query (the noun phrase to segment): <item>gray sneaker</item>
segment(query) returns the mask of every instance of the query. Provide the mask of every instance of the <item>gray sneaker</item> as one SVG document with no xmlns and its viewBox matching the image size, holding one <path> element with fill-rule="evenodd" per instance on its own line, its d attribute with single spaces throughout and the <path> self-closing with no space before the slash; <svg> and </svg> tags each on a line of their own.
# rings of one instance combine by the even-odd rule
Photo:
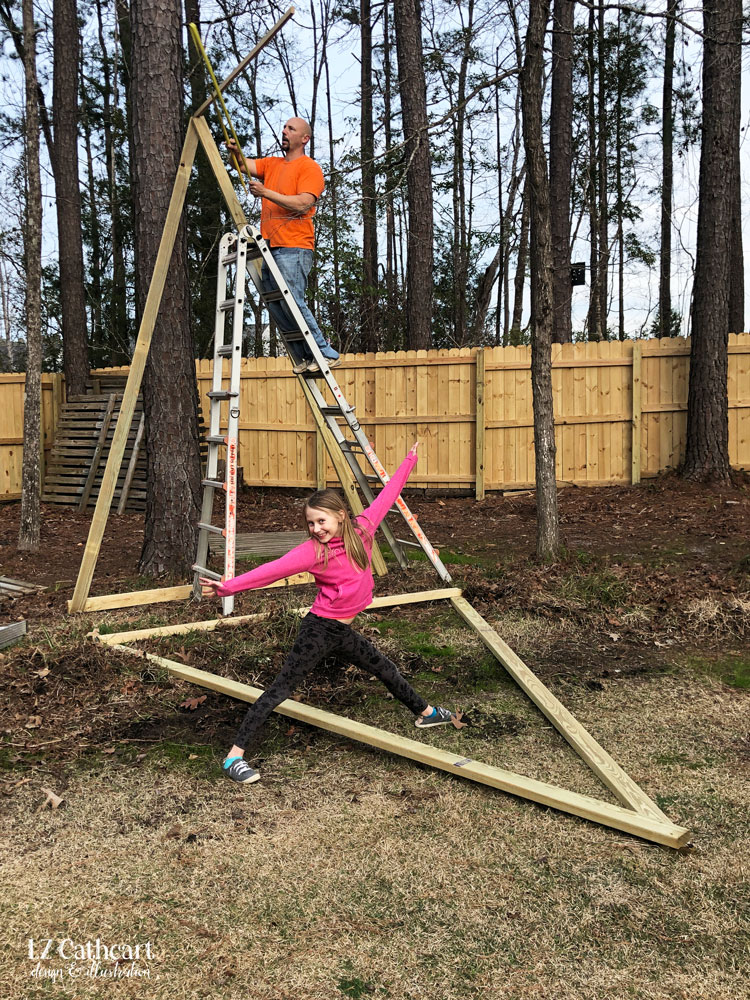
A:
<svg viewBox="0 0 750 1000">
<path fill-rule="evenodd" d="M 252 768 L 241 758 L 236 758 L 228 767 L 222 767 L 223 773 L 232 780 L 238 783 L 252 783 L 257 781 L 261 778 L 259 772 Z"/>
<path fill-rule="evenodd" d="M 415 726 L 419 728 L 425 728 L 440 725 L 444 725 L 452 722 L 454 717 L 453 713 L 444 708 L 435 706 L 431 714 L 427 716 L 419 715 L 415 721 Z"/>
</svg>

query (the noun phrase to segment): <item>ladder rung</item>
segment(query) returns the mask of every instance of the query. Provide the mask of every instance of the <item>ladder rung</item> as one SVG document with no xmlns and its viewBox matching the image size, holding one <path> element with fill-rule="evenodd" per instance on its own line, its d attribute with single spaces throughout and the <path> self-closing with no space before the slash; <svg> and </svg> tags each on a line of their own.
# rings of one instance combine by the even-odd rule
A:
<svg viewBox="0 0 750 1000">
<path fill-rule="evenodd" d="M 284 293 L 278 290 L 277 291 L 263 292 L 260 296 L 263 302 L 267 303 L 282 300 L 285 298 Z"/>
<path fill-rule="evenodd" d="M 296 333 L 292 332 L 293 333 L 285 333 L 282 335 L 284 340 L 287 342 L 298 342 L 306 340 L 305 335 L 300 332 Z"/>
<path fill-rule="evenodd" d="M 411 540 L 397 538 L 396 541 L 403 545 L 412 547 L 421 548 L 421 543 Z"/>
<path fill-rule="evenodd" d="M 262 254 L 261 250 L 257 246 L 248 247 L 247 254 L 247 259 L 251 260 L 255 260 L 261 258 Z"/>
<path fill-rule="evenodd" d="M 202 479 L 202 486 L 211 488 L 216 489 L 225 490 L 227 485 L 223 482 L 214 480 L 206 479 Z"/>
<path fill-rule="evenodd" d="M 234 308 L 237 304 L 241 305 L 243 301 L 241 298 L 231 298 L 220 302 L 218 308 L 222 311 L 227 311 Z"/>
<path fill-rule="evenodd" d="M 339 406 L 324 406 L 319 408 L 321 414 L 333 416 L 345 416 L 346 413 L 353 413 L 356 407 L 352 406 L 347 408 L 343 408 Z"/>
<path fill-rule="evenodd" d="M 229 253 L 221 259 L 221 264 L 226 265 L 231 264 L 236 262 L 238 256 L 237 251 Z"/>
<path fill-rule="evenodd" d="M 225 529 L 214 525 L 202 522 L 199 522 L 198 525 L 199 529 L 210 533 L 225 536 Z"/>
<path fill-rule="evenodd" d="M 226 344 L 218 347 L 216 353 L 220 356 L 226 357 L 227 356 L 231 356 L 234 350 L 234 345 L 230 344 Z M 241 345 L 238 344 L 237 347 L 239 349 Z"/>
<path fill-rule="evenodd" d="M 220 582 L 222 578 L 221 574 L 215 572 L 204 567 L 194 564 L 191 569 L 197 574 L 208 578 Z"/>
<path fill-rule="evenodd" d="M 226 437 L 223 435 L 208 435 L 205 437 L 205 441 L 210 444 L 214 444 L 219 445 L 226 444 Z"/>
<path fill-rule="evenodd" d="M 216 391 L 212 390 L 207 393 L 208 399 L 221 400 L 227 400 L 239 396 L 239 393 L 231 390 L 218 390 Z"/>
<path fill-rule="evenodd" d="M 345 440 L 340 443 L 340 448 L 343 450 L 349 450 L 358 449 L 362 451 L 364 450 L 362 445 L 357 441 L 351 441 Z"/>
</svg>

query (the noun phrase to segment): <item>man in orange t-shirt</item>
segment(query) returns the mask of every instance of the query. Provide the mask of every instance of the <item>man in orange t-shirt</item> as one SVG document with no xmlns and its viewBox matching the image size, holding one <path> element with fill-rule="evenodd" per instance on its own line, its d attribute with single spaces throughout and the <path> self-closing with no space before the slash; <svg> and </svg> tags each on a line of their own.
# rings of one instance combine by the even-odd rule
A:
<svg viewBox="0 0 750 1000">
<path fill-rule="evenodd" d="M 299 118 L 292 118 L 283 127 L 281 143 L 283 157 L 246 158 L 240 168 L 248 173 L 250 192 L 261 199 L 261 234 L 271 247 L 271 253 L 323 355 L 333 367 L 340 362 L 339 355 L 327 342 L 305 300 L 307 280 L 313 261 L 314 239 L 313 218 L 317 201 L 324 189 L 324 178 L 320 166 L 304 153 L 311 136 L 311 128 L 307 122 Z M 306 343 L 292 342 L 289 347 L 296 373 L 319 370 Z M 282 331 L 293 332 L 298 328 L 281 302 L 268 303 L 269 311 Z M 265 291 L 276 290 L 276 285 L 264 262 L 261 277 Z M 237 161 L 236 145 L 230 140 L 226 145 Z"/>
</svg>

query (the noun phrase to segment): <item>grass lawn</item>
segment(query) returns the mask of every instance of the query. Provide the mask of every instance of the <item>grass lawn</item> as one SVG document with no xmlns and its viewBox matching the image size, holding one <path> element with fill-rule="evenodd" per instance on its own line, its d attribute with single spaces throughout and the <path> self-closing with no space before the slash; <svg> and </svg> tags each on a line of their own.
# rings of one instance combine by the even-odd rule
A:
<svg viewBox="0 0 750 1000">
<path fill-rule="evenodd" d="M 433 998 L 526 997 L 736 1000 L 742 993 L 750 943 L 747 695 L 737 657 L 713 665 L 679 657 L 664 672 L 592 682 L 563 676 L 551 684 L 557 695 L 673 819 L 694 831 L 694 845 L 681 853 L 659 847 L 276 717 L 262 751 L 262 782 L 242 789 L 221 778 L 216 765 L 243 707 L 210 692 L 196 714 L 175 707 L 206 692 L 163 676 L 143 676 L 139 663 L 106 651 L 114 679 L 98 714 L 109 712 L 113 728 L 63 763 L 56 761 L 54 741 L 20 762 L 6 733 L 2 841 L 6 979 L 9 996 L 211 998 L 322 1000 L 341 997 Z M 416 733 L 407 714 L 374 681 L 330 665 L 302 696 L 334 711 L 588 794 L 610 797 L 456 617 L 439 605 L 422 610 L 419 629 L 398 613 L 362 620 L 383 649 L 411 663 L 411 681 L 431 699 L 467 709 L 475 726 Z M 148 648 L 206 667 L 240 675 L 243 654 L 259 676 L 274 669 L 273 628 L 284 642 L 291 625 L 283 612 L 272 626 L 152 641 Z M 58 954 L 97 940 L 150 946 L 149 958 L 115 964 L 65 959 Z M 517 616 L 492 622 L 532 647 L 536 640 Z M 29 937 L 37 955 L 49 938 L 53 955 L 40 962 L 29 958 Z M 47 787 L 63 796 L 63 806 L 42 809 Z M 177 731 L 136 737 L 176 717 Z"/>
</svg>

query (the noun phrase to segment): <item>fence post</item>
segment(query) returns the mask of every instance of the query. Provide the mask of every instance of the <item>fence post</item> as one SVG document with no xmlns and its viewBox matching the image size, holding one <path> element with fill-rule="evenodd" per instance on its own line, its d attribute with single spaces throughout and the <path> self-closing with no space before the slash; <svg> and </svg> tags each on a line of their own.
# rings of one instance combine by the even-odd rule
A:
<svg viewBox="0 0 750 1000">
<path fill-rule="evenodd" d="M 485 478 L 484 474 L 485 454 L 485 348 L 479 346 L 475 358 L 475 412 L 475 498 L 481 501 L 485 496 Z"/>
<path fill-rule="evenodd" d="M 641 476 L 641 436 L 642 398 L 642 344 L 639 340 L 633 343 L 632 364 L 632 428 L 631 451 L 631 484 L 640 484 Z"/>
</svg>

